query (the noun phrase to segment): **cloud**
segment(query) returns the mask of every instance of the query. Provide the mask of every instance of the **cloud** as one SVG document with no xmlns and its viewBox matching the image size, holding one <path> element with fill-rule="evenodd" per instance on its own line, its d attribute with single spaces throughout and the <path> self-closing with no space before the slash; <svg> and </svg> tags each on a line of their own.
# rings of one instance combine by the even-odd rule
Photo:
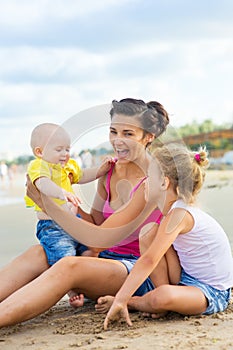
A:
<svg viewBox="0 0 233 350">
<path fill-rule="evenodd" d="M 30 25 L 30 29 L 37 27 L 39 23 L 47 22 L 49 23 L 59 21 L 69 21 L 78 18 L 86 17 L 91 14 L 106 11 L 110 8 L 119 7 L 131 2 L 133 0 L 103 0 L 99 2 L 94 0 L 84 0 L 86 1 L 78 0 L 57 0 L 53 1 L 47 0 L 30 0 L 32 1 L 24 0 L 19 1 L 15 0 L 1 0 L 0 3 L 1 10 L 0 15 L 0 20 L 1 26 L 11 27 L 19 26 L 19 28 L 24 29 Z"/>
<path fill-rule="evenodd" d="M 49 84 L 58 83 L 62 84 L 82 82 L 88 81 L 93 82 L 102 79 L 111 79 L 119 77 L 140 77 L 154 75 L 166 77 L 170 75 L 179 74 L 192 77 L 202 77 L 209 73 L 209 65 L 224 68 L 232 71 L 232 65 L 233 51 L 232 40 L 228 39 L 223 40 L 217 39 L 203 39 L 201 40 L 194 40 L 190 42 L 185 40 L 181 41 L 171 41 L 143 42 L 133 43 L 127 47 L 117 48 L 106 53 L 99 53 L 74 47 L 70 48 L 24 47 L 0 48 L 0 73 L 2 78 L 10 82 L 14 81 L 18 83 L 22 83 L 30 81 L 38 84 L 48 82 Z"/>
<path fill-rule="evenodd" d="M 221 2 L 214 0 L 210 3 L 201 1 L 166 0 L 162 2 L 157 0 L 118 0 L 90 1 L 58 0 L 54 1 L 44 0 L 18 1 L 14 0 L 0 0 L 0 78 L 0 137 L 2 150 L 11 140 L 7 140 L 7 127 L 16 138 L 16 128 L 26 134 L 38 123 L 46 121 L 62 123 L 76 113 L 90 107 L 126 97 L 136 97 L 148 100 L 155 99 L 163 103 L 168 110 L 175 125 L 180 125 L 195 118 L 200 121 L 206 118 L 212 118 L 216 121 L 232 119 L 233 110 L 232 101 L 233 57 L 233 29 L 231 16 L 232 2 L 225 0 Z"/>
<path fill-rule="evenodd" d="M 14 48 L 4 55 L 0 65 L 2 69 L 1 76 L 5 77 L 6 81 L 0 84 L 1 102 L 0 100 L 1 112 L 0 117 L 14 117 L 16 107 L 18 116 L 43 115 L 49 118 L 60 118 L 69 116 L 84 108 L 101 103 L 108 103 L 114 98 L 121 98 L 125 96 L 141 96 L 147 99 L 159 99 L 175 106 L 174 110 L 185 103 L 185 107 L 193 118 L 202 114 L 212 115 L 219 105 L 217 95 L 221 93 L 225 105 L 230 105 L 231 97 L 231 78 L 233 74 L 233 54 L 232 43 L 228 38 L 224 41 L 211 39 L 192 42 L 184 42 L 150 43 L 142 45 L 134 45 L 111 52 L 107 56 L 77 49 L 66 49 L 62 50 L 52 49 L 47 50 L 26 48 Z M 207 107 L 211 110 L 206 113 Z M 17 56 L 17 63 L 14 61 Z"/>
<path fill-rule="evenodd" d="M 67 80 L 71 81 L 76 79 L 81 76 L 84 77 L 86 73 L 96 75 L 95 72 L 101 70 L 105 63 L 105 59 L 104 56 L 96 53 L 90 52 L 77 48 L 64 49 L 60 48 L 34 47 L 23 46 L 21 47 L 16 47 L 8 48 L 4 47 L 0 49 L 1 56 L 0 57 L 0 71 L 2 79 L 7 79 L 17 81 L 36 81 L 41 82 L 46 81 L 50 81 L 50 83 L 54 80 L 58 81 Z"/>
</svg>

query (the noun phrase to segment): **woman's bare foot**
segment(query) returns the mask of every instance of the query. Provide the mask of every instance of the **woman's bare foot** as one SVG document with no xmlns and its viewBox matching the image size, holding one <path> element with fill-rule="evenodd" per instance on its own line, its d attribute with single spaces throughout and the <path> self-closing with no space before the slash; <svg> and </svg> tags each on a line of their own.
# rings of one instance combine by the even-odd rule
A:
<svg viewBox="0 0 233 350">
<path fill-rule="evenodd" d="M 78 294 L 74 295 L 69 298 L 69 302 L 72 307 L 77 308 L 82 307 L 84 304 L 84 295 L 82 294 Z"/>
<path fill-rule="evenodd" d="M 106 296 L 98 298 L 97 303 L 95 306 L 95 310 L 99 313 L 107 313 L 111 306 L 114 300 L 114 297 L 112 296 Z"/>
</svg>

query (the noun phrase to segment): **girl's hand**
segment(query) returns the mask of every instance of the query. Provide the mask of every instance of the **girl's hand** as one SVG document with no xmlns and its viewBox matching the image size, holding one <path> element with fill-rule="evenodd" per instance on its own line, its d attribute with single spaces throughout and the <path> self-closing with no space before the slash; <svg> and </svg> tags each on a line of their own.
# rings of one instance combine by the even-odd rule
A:
<svg viewBox="0 0 233 350">
<path fill-rule="evenodd" d="M 132 326 L 132 323 L 129 316 L 127 305 L 116 301 L 116 299 L 114 299 L 114 301 L 108 312 L 106 317 L 104 321 L 104 330 L 107 330 L 109 322 L 113 321 L 117 321 L 121 318 L 125 319 L 125 320 L 129 326 Z"/>
</svg>

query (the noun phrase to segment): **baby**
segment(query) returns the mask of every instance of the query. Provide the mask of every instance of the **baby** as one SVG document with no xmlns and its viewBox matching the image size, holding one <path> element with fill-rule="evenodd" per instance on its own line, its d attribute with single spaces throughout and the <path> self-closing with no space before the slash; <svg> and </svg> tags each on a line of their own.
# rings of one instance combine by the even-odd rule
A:
<svg viewBox="0 0 233 350">
<path fill-rule="evenodd" d="M 74 159 L 70 159 L 70 138 L 67 132 L 61 126 L 50 123 L 44 123 L 35 127 L 31 135 L 31 147 L 36 158 L 30 162 L 27 172 L 31 180 L 38 189 L 43 193 L 54 198 L 55 202 L 76 215 L 78 206 L 80 201 L 76 196 L 72 188 L 71 183 L 86 183 L 92 181 L 105 174 L 111 168 L 112 158 L 106 158 L 99 168 L 86 168 L 82 170 Z M 93 256 L 97 255 L 85 246 L 76 241 L 70 236 L 46 214 L 37 206 L 33 203 L 29 197 L 25 197 L 27 207 L 34 206 L 38 219 L 36 235 L 44 249 L 46 253 L 49 265 L 52 265 L 64 256 L 80 255 Z"/>
</svg>

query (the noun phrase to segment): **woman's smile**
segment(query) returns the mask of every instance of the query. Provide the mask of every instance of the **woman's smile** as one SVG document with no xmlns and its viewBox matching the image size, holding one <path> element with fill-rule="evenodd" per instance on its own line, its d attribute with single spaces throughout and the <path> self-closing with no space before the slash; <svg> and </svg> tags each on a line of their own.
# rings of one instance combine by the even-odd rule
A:
<svg viewBox="0 0 233 350">
<path fill-rule="evenodd" d="M 127 158 L 127 157 L 129 154 L 129 150 L 127 149 L 120 149 L 116 148 L 115 151 L 117 155 L 118 159 L 123 159 Z"/>
</svg>

